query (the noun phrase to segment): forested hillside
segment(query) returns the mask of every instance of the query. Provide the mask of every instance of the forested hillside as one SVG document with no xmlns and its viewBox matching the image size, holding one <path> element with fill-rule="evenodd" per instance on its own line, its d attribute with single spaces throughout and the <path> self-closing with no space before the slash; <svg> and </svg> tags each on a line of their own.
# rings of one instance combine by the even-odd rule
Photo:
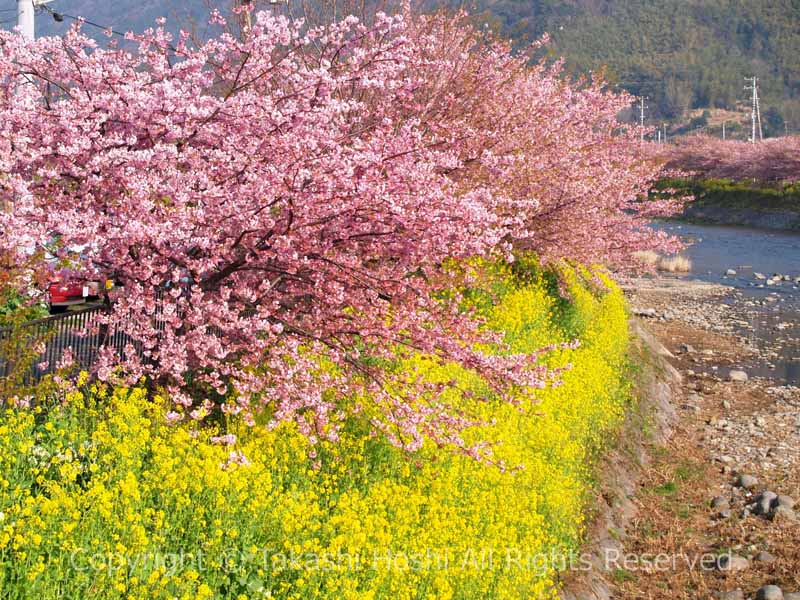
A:
<svg viewBox="0 0 800 600">
<path fill-rule="evenodd" d="M 519 42 L 536 38 L 548 31 L 552 36 L 551 54 L 564 56 L 575 73 L 607 67 L 607 77 L 634 94 L 648 96 L 651 117 L 664 120 L 684 119 L 690 109 L 715 108 L 733 109 L 748 101 L 744 78 L 755 75 L 761 78 L 765 133 L 774 135 L 800 127 L 800 0 L 514 0 L 423 0 L 430 8 L 443 5 L 467 7 Z M 175 23 L 185 23 L 202 14 L 208 1 L 120 0 L 111 4 L 105 0 L 58 0 L 50 6 L 66 13 L 79 15 L 122 29 L 141 29 L 159 15 L 166 15 Z M 40 34 L 63 32 L 70 20 L 58 24 L 45 14 L 39 20 Z M 310 5 L 335 2 L 332 0 L 289 0 L 295 13 Z M 0 9 L 14 8 L 13 0 L 1 0 Z M 347 0 L 338 0 L 340 14 L 345 13 Z M 387 7 L 397 7 L 401 2 L 382 2 Z M 257 0 L 264 6 L 268 0 Z M 2 12 L 10 18 L 14 13 Z M 229 6 L 228 0 L 218 3 Z"/>
<path fill-rule="evenodd" d="M 800 87 L 800 0 L 772 0 L 768 2 L 741 0 L 494 0 L 483 1 L 482 8 L 493 16 L 505 32 L 519 39 L 536 37 L 547 31 L 553 36 L 553 53 L 562 54 L 576 71 L 595 70 L 607 65 L 609 77 L 634 94 L 649 96 L 651 109 L 666 119 L 681 117 L 691 108 L 732 108 L 747 100 L 744 77 L 754 75 L 761 78 L 764 116 L 772 130 L 782 128 L 780 116 L 792 121 L 796 113 L 799 117 L 797 100 Z"/>
</svg>

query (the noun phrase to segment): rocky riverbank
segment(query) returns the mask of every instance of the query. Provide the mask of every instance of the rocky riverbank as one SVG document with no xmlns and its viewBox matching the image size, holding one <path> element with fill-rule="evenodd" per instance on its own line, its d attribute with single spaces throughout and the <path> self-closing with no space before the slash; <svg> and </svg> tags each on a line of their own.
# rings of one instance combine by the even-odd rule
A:
<svg viewBox="0 0 800 600">
<path fill-rule="evenodd" d="M 793 499 L 800 499 L 800 389 L 753 372 L 765 372 L 786 345 L 794 342 L 781 336 L 793 327 L 775 328 L 774 340 L 766 341 L 751 334 L 760 321 L 752 315 L 763 314 L 764 304 L 728 287 L 677 279 L 640 279 L 626 285 L 632 308 L 670 352 L 670 362 L 684 375 L 679 402 L 680 418 L 668 443 L 651 447 L 652 461 L 634 498 L 640 509 L 622 544 L 632 560 L 617 564 L 612 570 L 618 598 L 800 599 L 800 519 Z M 642 557 L 662 556 L 664 562 L 642 561 Z"/>
</svg>

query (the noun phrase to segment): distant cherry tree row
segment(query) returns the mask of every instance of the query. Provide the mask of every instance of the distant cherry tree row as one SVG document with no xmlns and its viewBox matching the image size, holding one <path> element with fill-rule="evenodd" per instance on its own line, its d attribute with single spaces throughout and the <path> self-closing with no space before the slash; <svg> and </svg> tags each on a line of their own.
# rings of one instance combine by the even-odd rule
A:
<svg viewBox="0 0 800 600">
<path fill-rule="evenodd" d="M 789 136 L 769 139 L 754 144 L 746 141 L 724 141 L 710 136 L 693 136 L 679 139 L 675 145 L 661 147 L 658 151 L 666 159 L 668 167 L 689 173 L 699 177 L 743 181 L 753 181 L 770 184 L 779 183 L 791 183 L 800 181 L 800 136 Z"/>
</svg>

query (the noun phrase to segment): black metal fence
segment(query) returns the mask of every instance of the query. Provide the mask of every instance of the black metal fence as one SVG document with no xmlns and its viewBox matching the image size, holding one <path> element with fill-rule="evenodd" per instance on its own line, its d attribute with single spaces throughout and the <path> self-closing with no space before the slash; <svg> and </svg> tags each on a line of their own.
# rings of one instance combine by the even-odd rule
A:
<svg viewBox="0 0 800 600">
<path fill-rule="evenodd" d="M 26 370 L 25 379 L 37 381 L 45 375 L 54 373 L 62 362 L 68 349 L 72 352 L 73 364 L 83 369 L 91 369 L 97 359 L 100 349 L 105 346 L 111 347 L 117 355 L 121 357 L 125 346 L 130 340 L 127 336 L 114 330 L 102 322 L 101 316 L 108 308 L 105 304 L 31 321 L 14 328 L 10 327 L 0 328 L 0 377 L 6 377 L 20 369 Z"/>
</svg>

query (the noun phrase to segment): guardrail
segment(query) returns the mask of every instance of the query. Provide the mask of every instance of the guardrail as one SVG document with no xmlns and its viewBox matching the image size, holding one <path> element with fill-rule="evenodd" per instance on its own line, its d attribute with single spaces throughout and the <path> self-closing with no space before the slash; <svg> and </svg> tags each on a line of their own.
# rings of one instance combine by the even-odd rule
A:
<svg viewBox="0 0 800 600">
<path fill-rule="evenodd" d="M 26 375 L 27 380 L 39 381 L 44 375 L 55 373 L 67 349 L 71 349 L 73 362 L 83 369 L 91 369 L 97 359 L 100 349 L 105 346 L 111 347 L 121 357 L 125 346 L 130 340 L 127 336 L 111 329 L 97 318 L 109 309 L 107 305 L 99 305 L 84 309 L 27 322 L 15 328 L 0 328 L 0 377 L 7 377 L 15 368 L 15 361 L 24 360 L 30 363 L 27 367 L 29 371 Z M 44 349 L 40 352 L 34 351 L 39 345 Z M 29 361 L 33 353 L 34 359 Z"/>
</svg>

